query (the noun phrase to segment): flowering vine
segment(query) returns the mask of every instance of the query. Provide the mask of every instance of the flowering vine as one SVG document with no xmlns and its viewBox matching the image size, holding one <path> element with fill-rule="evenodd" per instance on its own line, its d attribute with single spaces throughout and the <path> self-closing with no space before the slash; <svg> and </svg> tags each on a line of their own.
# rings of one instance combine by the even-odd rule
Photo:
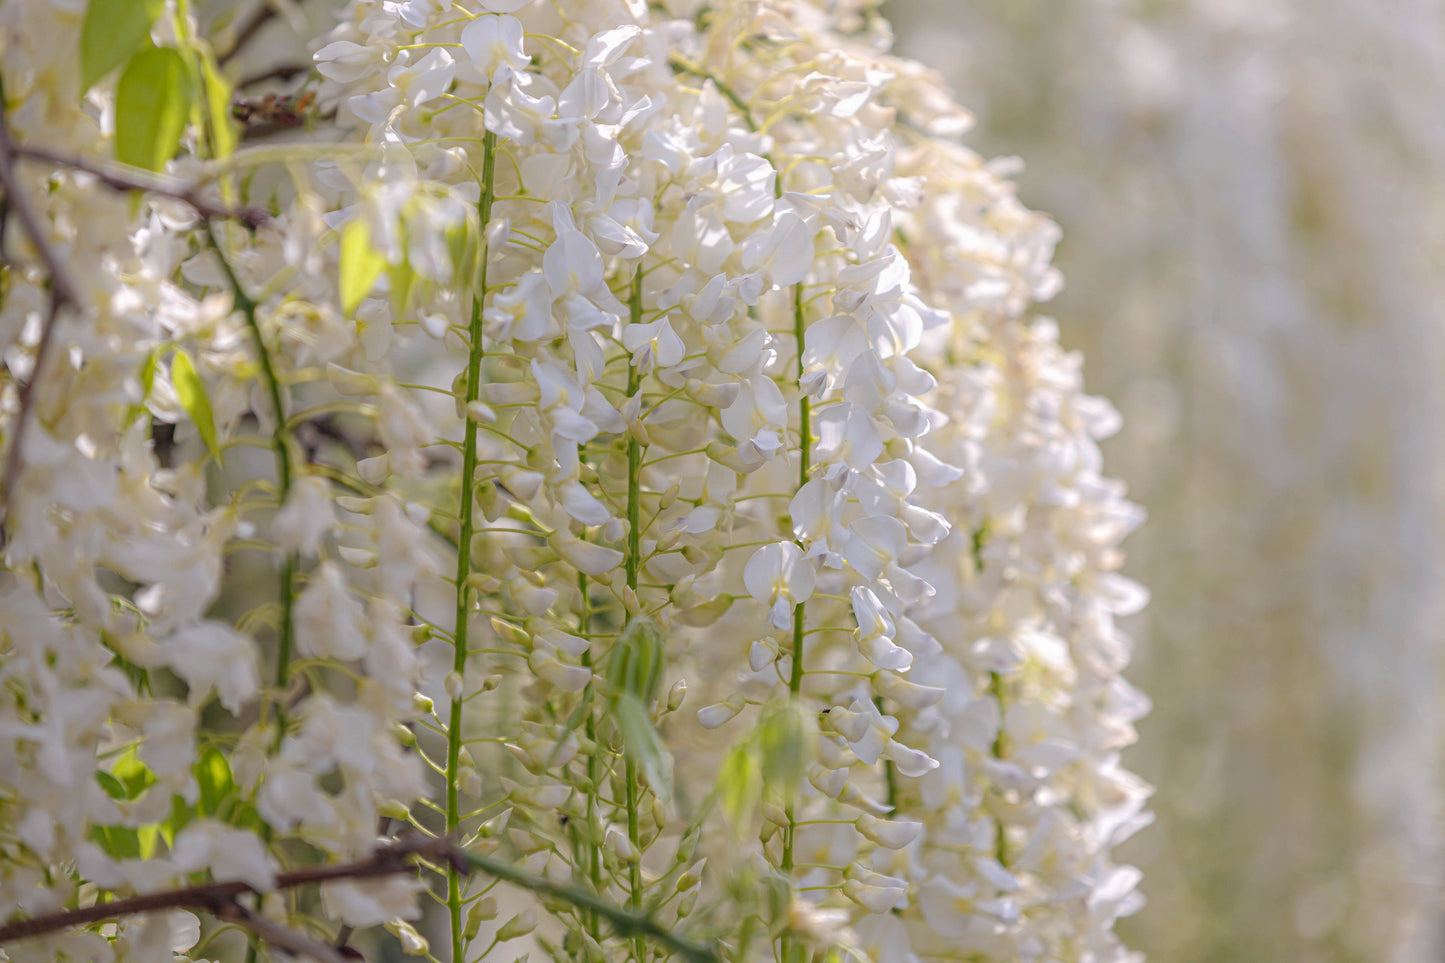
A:
<svg viewBox="0 0 1445 963">
<path fill-rule="evenodd" d="M 1 891 L 22 917 L 71 912 L 104 894 L 157 893 L 253 930 L 263 944 L 324 958 L 360 929 L 385 926 L 416 956 L 433 952 L 416 920 L 432 892 L 449 959 L 475 960 L 514 940 L 560 959 L 1128 959 L 1111 924 L 1138 905 L 1136 872 L 1110 862 L 1111 847 L 1143 823 L 1146 788 L 1117 759 L 1146 703 L 1121 677 L 1129 646 L 1112 621 L 1142 604 L 1142 589 L 1118 575 L 1118 543 L 1140 519 L 1118 485 L 1101 477 L 1096 441 L 1118 427 L 1108 404 L 1081 393 L 1078 362 L 1029 306 L 1056 291 L 1052 224 L 1021 207 L 1000 171 L 951 141 L 968 123 L 928 71 L 887 54 L 887 27 L 868 6 L 783 0 L 719 3 L 350 2 L 315 50 L 315 102 L 332 137 L 237 148 L 218 64 L 186 5 L 91 4 L 83 18 L 43 4 L 5 0 L 0 17 L 25 44 L 5 47 L 5 184 L 29 246 L 6 251 L 4 427 L 11 454 L 0 658 L 0 771 L 15 788 L 0 798 Z M 171 930 L 122 918 L 115 933 L 72 927 L 5 952 L 123 957 L 172 951 Z M 294 896 L 297 865 L 374 866 L 379 836 L 441 841 L 408 849 L 423 871 L 325 876 L 318 908 Z M 27 53 L 42 36 L 81 52 L 82 70 Z M 228 887 L 224 902 L 198 900 L 194 876 Z M 267 218 L 235 215 L 237 198 L 270 206 Z M 61 263 L 96 264 L 68 288 Z M 108 155 L 169 178 L 138 179 Z M 137 89 L 160 107 L 140 118 Z M 59 305 L 77 316 L 55 335 Z"/>
</svg>

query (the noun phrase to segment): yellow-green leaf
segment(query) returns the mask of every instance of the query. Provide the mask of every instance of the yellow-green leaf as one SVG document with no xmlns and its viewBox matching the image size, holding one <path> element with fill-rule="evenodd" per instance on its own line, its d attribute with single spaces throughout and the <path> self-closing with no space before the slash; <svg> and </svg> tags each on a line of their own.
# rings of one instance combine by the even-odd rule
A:
<svg viewBox="0 0 1445 963">
<path fill-rule="evenodd" d="M 660 629 L 652 619 L 644 617 L 634 617 L 629 619 L 622 633 L 615 644 L 609 657 L 608 680 L 610 690 L 615 694 L 630 692 L 638 698 L 644 706 L 650 706 L 657 694 L 663 669 L 664 647 Z"/>
<path fill-rule="evenodd" d="M 612 710 L 623 737 L 624 754 L 641 768 L 644 777 L 656 796 L 665 802 L 671 797 L 673 760 L 664 747 L 647 710 L 635 695 L 629 692 L 621 695 L 613 702 Z"/>
<path fill-rule="evenodd" d="M 201 814 L 211 816 L 218 814 L 233 792 L 234 786 L 231 772 L 227 759 L 220 751 L 213 747 L 207 750 L 195 763 L 193 770 L 200 792 L 198 807 Z"/>
<path fill-rule="evenodd" d="M 342 229 L 340 247 L 339 284 L 343 314 L 351 315 L 370 292 L 386 264 L 385 257 L 371 245 L 370 231 L 365 219 L 358 215 L 351 218 Z"/>
<path fill-rule="evenodd" d="M 206 105 L 209 116 L 209 126 L 214 157 L 218 159 L 226 157 L 233 153 L 237 143 L 237 135 L 230 108 L 233 87 L 219 70 L 212 54 L 208 49 L 200 52 Z"/>
<path fill-rule="evenodd" d="M 150 29 L 164 6 L 164 0 L 90 0 L 87 6 L 81 36 L 80 64 L 82 77 L 82 90 L 87 90 L 109 72 L 124 63 L 139 51 L 150 46 Z"/>
<path fill-rule="evenodd" d="M 157 365 L 157 353 L 153 351 L 147 355 L 140 373 L 140 380 L 142 391 L 142 403 L 149 398 L 153 386 Z"/>
<path fill-rule="evenodd" d="M 217 433 L 212 410 L 204 383 L 199 376 L 190 357 L 184 350 L 177 348 L 172 359 L 171 372 L 172 382 L 181 405 L 190 417 L 207 447 L 219 462 L 220 456 Z"/>
<path fill-rule="evenodd" d="M 117 87 L 115 148 L 117 161 L 158 172 L 175 154 L 188 119 L 192 98 L 192 81 L 184 59 L 173 49 L 152 47 L 136 53 L 127 64 Z"/>
<path fill-rule="evenodd" d="M 160 823 L 144 824 L 137 829 L 138 859 L 149 860 L 154 856 L 161 834 Z"/>
<path fill-rule="evenodd" d="M 770 710 L 760 723 L 756 732 L 757 746 L 763 783 L 769 792 L 791 802 L 806 769 L 813 741 L 810 721 L 795 704 L 789 703 Z"/>
<path fill-rule="evenodd" d="M 735 832 L 744 833 L 752 822 L 762 787 L 762 776 L 749 745 L 745 742 L 733 747 L 723 761 L 718 778 L 721 806 Z"/>
<path fill-rule="evenodd" d="M 390 265 L 388 270 L 391 287 L 393 311 L 397 317 L 405 315 L 412 304 L 418 276 L 404 256 L 400 264 Z"/>
</svg>

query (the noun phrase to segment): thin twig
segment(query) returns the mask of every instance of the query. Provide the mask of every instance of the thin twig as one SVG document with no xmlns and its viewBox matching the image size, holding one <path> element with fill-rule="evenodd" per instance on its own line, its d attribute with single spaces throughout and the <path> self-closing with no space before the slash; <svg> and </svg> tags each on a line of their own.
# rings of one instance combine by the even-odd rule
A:
<svg viewBox="0 0 1445 963">
<path fill-rule="evenodd" d="M 275 80 L 286 82 L 297 76 L 310 72 L 313 67 L 309 64 L 281 64 L 242 78 L 235 82 L 235 89 L 241 90 Z"/>
<path fill-rule="evenodd" d="M 74 927 L 135 914 L 180 908 L 192 908 L 215 913 L 241 895 L 255 891 L 249 884 L 239 881 L 210 883 L 133 897 L 16 921 L 0 927 L 0 945 Z M 365 859 L 336 865 L 310 868 L 277 874 L 275 889 L 282 890 L 342 879 L 360 879 L 394 875 L 414 870 L 411 858 L 448 859 L 455 848 L 454 843 L 444 838 L 408 837 L 383 847 Z"/>
<path fill-rule="evenodd" d="M 0 472 L 0 526 L 8 511 L 10 495 L 21 467 L 22 444 L 31 416 L 35 392 L 51 352 L 59 313 L 67 305 L 78 311 L 83 310 L 80 286 L 50 242 L 38 213 L 27 194 L 23 191 L 14 166 L 15 145 L 10 135 L 3 92 L 0 90 L 0 186 L 4 187 L 8 205 L 15 214 L 50 277 L 50 301 L 42 323 L 31 376 L 20 388 L 10 445 Z"/>
<path fill-rule="evenodd" d="M 322 963 L 354 963 L 342 951 L 325 942 L 298 931 L 293 930 L 260 915 L 234 901 L 221 907 L 216 914 L 221 919 L 238 924 L 250 930 L 266 943 L 295 955 L 309 957 Z"/>
<path fill-rule="evenodd" d="M 238 32 L 233 46 L 224 54 L 218 57 L 218 65 L 223 66 L 243 51 L 246 47 L 265 26 L 276 16 L 276 12 L 269 2 L 263 1 L 260 7 L 252 17 Z"/>
<path fill-rule="evenodd" d="M 87 158 L 65 155 L 47 148 L 33 145 L 12 144 L 11 150 L 14 156 L 43 162 L 92 175 L 105 186 L 118 191 L 139 191 L 171 198 L 183 202 L 204 218 L 234 220 L 252 231 L 271 218 L 270 213 L 258 207 L 231 207 L 216 203 L 203 195 L 198 185 L 185 182 L 177 178 L 97 163 Z"/>
<path fill-rule="evenodd" d="M 280 890 L 344 879 L 376 878 L 415 870 L 414 858 L 449 866 L 462 873 L 479 872 L 588 911 L 608 921 L 619 937 L 641 936 L 673 951 L 691 963 L 721 963 L 722 955 L 715 944 L 695 941 L 676 934 L 649 915 L 621 907 L 588 890 L 569 884 L 557 884 L 497 859 L 468 852 L 447 837 L 408 836 L 390 843 L 365 859 L 326 867 L 319 867 L 278 874 L 274 889 Z M 345 950 L 281 927 L 238 904 L 238 896 L 257 891 L 245 882 L 233 881 L 204 884 L 124 899 L 17 921 L 0 927 L 0 946 L 70 928 L 142 913 L 174 909 L 198 909 L 249 928 L 261 938 L 292 953 L 303 953 L 325 963 L 349 963 Z"/>
</svg>

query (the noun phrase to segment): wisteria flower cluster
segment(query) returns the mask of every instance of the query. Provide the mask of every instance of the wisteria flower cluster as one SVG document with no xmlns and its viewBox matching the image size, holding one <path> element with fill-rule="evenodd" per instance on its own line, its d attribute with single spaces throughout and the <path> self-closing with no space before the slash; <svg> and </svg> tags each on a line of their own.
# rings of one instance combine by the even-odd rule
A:
<svg viewBox="0 0 1445 963">
<path fill-rule="evenodd" d="M 200 959 L 277 951 L 338 960 L 354 934 L 384 926 L 408 953 L 433 959 L 1002 960 L 1134 960 L 1111 928 L 1140 905 L 1137 870 L 1112 862 L 1111 849 L 1146 823 L 1147 787 L 1118 760 L 1148 702 L 1121 677 L 1131 646 L 1113 620 L 1141 607 L 1144 590 L 1119 574 L 1119 544 L 1141 517 L 1101 468 L 1097 442 L 1119 427 L 1111 406 L 1082 392 L 1079 361 L 1030 307 L 1057 291 L 1054 224 L 1018 203 L 1004 163 L 988 163 L 956 142 L 970 121 L 927 69 L 888 54 L 888 26 L 862 1 L 353 0 L 315 47 L 315 129 L 301 137 L 239 146 L 221 64 L 185 3 L 3 0 L 1 165 L 6 201 L 3 288 L 4 572 L 0 584 L 0 929 L 6 959 Z M 121 916 L 139 893 L 172 913 Z"/>
</svg>

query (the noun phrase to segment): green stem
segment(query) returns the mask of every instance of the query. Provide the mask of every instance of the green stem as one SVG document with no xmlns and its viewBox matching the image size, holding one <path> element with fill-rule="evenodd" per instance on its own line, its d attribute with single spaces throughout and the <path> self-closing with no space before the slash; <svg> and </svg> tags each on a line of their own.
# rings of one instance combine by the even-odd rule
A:
<svg viewBox="0 0 1445 963">
<path fill-rule="evenodd" d="M 471 404 L 479 400 L 483 355 L 482 317 L 487 286 L 488 251 L 486 247 L 486 229 L 490 222 L 493 201 L 496 135 L 488 130 L 483 139 L 483 182 L 479 208 L 479 231 L 482 246 L 478 281 L 472 304 L 469 329 L 470 343 L 465 392 L 463 428 L 463 464 L 460 490 L 458 554 L 457 558 L 453 672 L 463 677 L 468 651 L 470 595 L 467 582 L 471 572 L 471 547 L 476 528 L 474 488 L 478 457 L 478 425 L 467 412 Z M 452 700 L 449 717 L 446 774 L 446 828 L 449 836 L 457 838 L 460 825 L 459 791 L 463 692 Z M 449 866 L 447 877 L 447 904 L 449 913 L 453 962 L 464 963 L 465 940 L 462 906 L 461 874 L 455 866 Z"/>
<path fill-rule="evenodd" d="M 794 608 L 792 658 L 789 686 L 790 698 L 796 700 L 800 697 L 804 673 L 804 643 L 806 635 L 806 603 L 798 602 Z M 799 490 L 808 482 L 811 465 L 812 430 L 811 421 L 811 398 L 803 391 L 799 401 L 800 423 L 800 463 L 798 481 Z M 798 384 L 801 390 L 804 369 L 803 358 L 805 335 L 805 315 L 803 297 L 803 284 L 794 285 L 794 331 L 797 355 L 796 371 Z M 790 800 L 786 808 L 787 824 L 784 828 L 784 836 L 781 869 L 790 876 L 794 861 L 794 843 L 796 831 L 794 805 Z M 787 963 L 803 948 L 795 944 L 790 933 L 785 932 L 781 939 L 781 959 Z"/>
<path fill-rule="evenodd" d="M 209 222 L 206 227 L 208 242 L 216 254 L 231 287 L 236 305 L 245 318 L 261 370 L 263 384 L 268 394 L 275 426 L 271 435 L 271 445 L 275 454 L 279 493 L 283 505 L 289 494 L 293 479 L 293 470 L 289 445 L 287 441 L 287 416 L 280 382 L 257 317 L 257 303 L 247 294 L 215 235 Z M 282 566 L 279 593 L 281 616 L 278 632 L 278 649 L 275 685 L 279 692 L 284 690 L 287 683 L 294 645 L 294 581 L 299 559 L 295 553 L 287 553 Z M 278 698 L 276 706 L 278 725 L 274 748 L 278 750 L 286 728 L 285 699 Z"/>
<path fill-rule="evenodd" d="M 991 747 L 991 756 L 1001 761 L 1007 756 L 1007 745 L 1004 730 L 1004 711 L 1005 705 L 1004 679 L 1000 673 L 990 672 L 989 692 L 996 700 L 999 712 L 999 726 Z M 973 533 L 971 550 L 976 572 L 981 573 L 984 567 L 983 551 L 990 534 L 987 520 Z M 995 851 L 997 860 L 1007 867 L 1008 861 L 1007 841 L 1003 820 L 995 816 Z"/>
<path fill-rule="evenodd" d="M 258 303 L 248 295 L 222 248 L 211 224 L 206 222 L 206 237 L 226 275 L 236 305 L 245 319 L 261 369 L 263 383 L 269 395 L 274 425 L 270 440 L 275 456 L 279 494 L 283 505 L 289 494 L 293 478 L 290 448 L 287 439 L 287 416 L 280 383 L 257 317 Z M 277 660 L 275 679 L 277 698 L 273 705 L 277 725 L 271 751 L 279 753 L 288 724 L 285 696 L 294 646 L 294 621 L 295 577 L 299 560 L 296 552 L 286 553 L 282 564 L 278 587 L 281 615 L 278 627 Z M 256 963 L 259 945 L 254 936 L 248 940 L 246 963 Z M 270 823 L 263 823 L 261 835 L 264 842 L 269 844 L 273 835 Z"/>
<path fill-rule="evenodd" d="M 628 461 L 628 494 L 627 498 L 628 536 L 626 559 L 626 578 L 628 588 L 636 592 L 640 560 L 640 474 L 642 457 L 641 444 L 635 435 L 629 433 L 627 453 Z M 642 273 L 640 267 L 634 275 L 629 299 L 630 323 L 640 324 L 643 309 L 641 287 Z M 639 390 L 641 377 L 635 365 L 629 364 L 627 395 L 629 399 L 635 396 Z"/>
<path fill-rule="evenodd" d="M 636 596 L 641 558 L 640 544 L 641 480 L 642 445 L 634 433 L 629 432 L 627 453 L 628 459 L 628 485 L 627 506 L 628 536 L 625 560 L 627 588 Z M 626 801 L 628 837 L 635 857 L 629 864 L 629 906 L 634 913 L 640 912 L 644 887 L 639 857 L 642 850 L 638 806 L 639 802 L 638 777 L 634 763 L 630 757 L 625 762 Z M 629 301 L 629 319 L 632 324 L 640 323 L 643 311 L 642 296 L 642 272 L 639 265 L 632 279 Z M 627 396 L 632 399 L 640 390 L 641 376 L 635 365 L 629 363 Z M 645 961 L 645 938 L 637 932 L 632 938 L 634 955 L 638 963 Z"/>
<path fill-rule="evenodd" d="M 996 672 L 991 672 L 989 690 L 997 702 L 999 713 L 999 727 L 991 747 L 991 756 L 1001 761 L 1005 759 L 1007 752 L 1007 746 L 1004 730 L 1004 681 L 1002 675 Z M 1008 849 L 1004 823 L 1001 816 L 995 815 L 995 848 L 997 861 L 1004 866 L 1008 866 Z"/>
<path fill-rule="evenodd" d="M 886 802 L 891 810 L 896 810 L 898 803 L 898 787 L 896 770 L 892 760 L 883 760 L 886 794 Z M 875 695 L 872 701 L 880 715 L 884 714 L 882 697 Z"/>
<path fill-rule="evenodd" d="M 588 754 L 587 769 L 589 784 L 586 817 L 589 838 L 585 841 L 588 857 L 588 875 L 594 891 L 601 893 L 603 887 L 600 845 L 601 834 L 599 814 L 599 784 L 601 777 L 600 751 L 595 748 Z M 578 572 L 578 585 L 581 609 L 578 619 L 579 634 L 586 639 L 590 633 L 591 610 L 587 574 Z M 596 716 L 589 706 L 585 724 L 585 733 L 590 744 L 596 748 L 597 742 Z M 600 919 L 596 911 L 589 911 L 586 918 L 589 935 L 595 940 L 600 939 Z M 582 662 L 589 670 L 594 666 L 590 650 L 583 653 Z M 595 696 L 593 683 L 589 682 L 585 699 Z"/>
</svg>

